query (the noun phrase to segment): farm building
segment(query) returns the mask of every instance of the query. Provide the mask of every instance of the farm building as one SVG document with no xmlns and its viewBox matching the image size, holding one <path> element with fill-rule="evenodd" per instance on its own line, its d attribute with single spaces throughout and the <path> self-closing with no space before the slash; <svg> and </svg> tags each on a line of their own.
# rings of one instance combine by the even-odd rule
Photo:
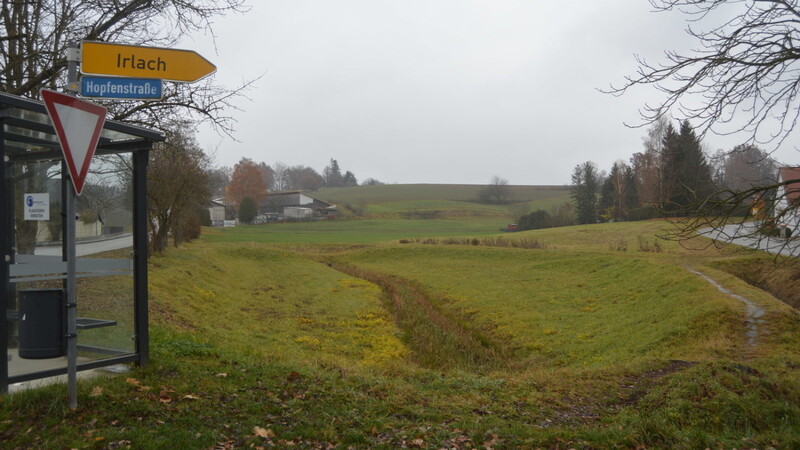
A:
<svg viewBox="0 0 800 450">
<path fill-rule="evenodd" d="M 221 199 L 216 200 L 212 200 L 208 208 L 210 217 L 211 225 L 217 227 L 222 227 L 226 218 L 226 208 Z"/>
<path fill-rule="evenodd" d="M 296 207 L 292 207 L 288 206 L 284 208 L 283 216 L 285 220 L 310 220 L 313 216 L 313 210 L 310 208 Z"/>
<path fill-rule="evenodd" d="M 800 227 L 800 199 L 800 167 L 781 167 L 779 170 L 779 186 L 774 207 L 774 213 L 776 221 L 785 236 L 795 235 Z"/>
<path fill-rule="evenodd" d="M 322 201 L 312 197 L 305 193 L 300 191 L 283 191 L 269 194 L 265 202 L 261 203 L 260 214 L 278 214 L 282 217 L 292 219 L 318 217 L 326 217 L 330 218 L 335 217 L 336 211 L 336 206 Z M 298 212 L 298 210 L 307 210 L 310 212 Z"/>
</svg>

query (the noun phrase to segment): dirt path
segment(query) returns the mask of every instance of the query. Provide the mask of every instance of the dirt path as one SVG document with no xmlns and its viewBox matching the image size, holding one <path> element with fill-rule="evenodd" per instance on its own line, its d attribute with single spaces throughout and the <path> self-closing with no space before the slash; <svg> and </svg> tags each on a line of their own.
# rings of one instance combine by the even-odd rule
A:
<svg viewBox="0 0 800 450">
<path fill-rule="evenodd" d="M 423 366 L 437 369 L 458 367 L 470 370 L 483 371 L 506 367 L 515 349 L 507 342 L 501 342 L 481 330 L 471 327 L 469 322 L 447 314 L 439 309 L 424 290 L 412 281 L 395 276 L 370 271 L 346 264 L 330 262 L 325 262 L 328 266 L 345 274 L 365 280 L 380 287 L 388 300 L 387 306 L 399 327 L 405 332 L 409 345 L 414 353 L 416 362 Z"/>
<path fill-rule="evenodd" d="M 732 292 L 721 285 L 715 280 L 704 274 L 692 269 L 686 269 L 699 276 L 717 288 L 721 292 L 733 298 L 742 302 L 746 307 L 745 320 L 747 324 L 747 330 L 746 332 L 748 345 L 754 347 L 757 343 L 759 335 L 759 325 L 763 324 L 763 317 L 765 310 L 752 301 L 742 296 Z"/>
</svg>

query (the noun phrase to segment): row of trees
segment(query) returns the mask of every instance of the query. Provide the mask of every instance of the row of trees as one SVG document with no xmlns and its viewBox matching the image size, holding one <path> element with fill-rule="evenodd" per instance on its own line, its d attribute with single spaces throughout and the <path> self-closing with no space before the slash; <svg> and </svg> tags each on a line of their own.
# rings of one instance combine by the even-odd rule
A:
<svg viewBox="0 0 800 450">
<path fill-rule="evenodd" d="M 778 165 L 767 152 L 753 145 L 741 145 L 729 151 L 720 150 L 712 157 L 708 157 L 697 134 L 687 119 L 680 122 L 678 128 L 662 117 L 650 127 L 644 140 L 644 150 L 632 155 L 629 165 L 623 161 L 615 162 L 608 173 L 601 172 L 595 163 L 588 161 L 575 167 L 572 176 L 572 196 L 579 224 L 595 223 L 599 220 L 633 220 L 649 218 L 659 215 L 685 217 L 700 211 L 709 212 L 710 205 L 717 205 L 730 193 L 775 184 Z"/>
<path fill-rule="evenodd" d="M 329 164 L 323 169 L 322 174 L 307 166 L 288 166 L 282 163 L 277 163 L 273 166 L 247 158 L 242 158 L 232 169 L 224 168 L 217 168 L 211 171 L 210 181 L 212 194 L 223 196 L 238 210 L 240 219 L 248 223 L 257 213 L 258 208 L 266 199 L 269 191 L 303 190 L 314 191 L 324 187 L 345 187 L 358 185 L 357 177 L 350 171 L 342 172 L 337 159 L 331 159 Z M 383 184 L 371 178 L 364 181 L 364 185 Z"/>
<path fill-rule="evenodd" d="M 357 177 L 350 171 L 342 172 L 336 159 L 331 159 L 329 164 L 323 169 L 322 174 L 307 166 L 288 166 L 282 163 L 277 163 L 273 166 L 247 158 L 242 158 L 232 169 L 224 168 L 218 168 L 214 170 L 215 194 L 224 196 L 234 204 L 238 206 L 244 198 L 250 197 L 259 204 L 265 201 L 268 191 L 304 190 L 313 191 L 326 187 L 345 187 L 358 185 Z M 366 185 L 383 184 L 376 180 L 371 178 L 362 183 Z"/>
<path fill-rule="evenodd" d="M 692 238 L 698 229 L 710 226 L 719 228 L 741 213 L 752 203 L 772 204 L 787 201 L 782 197 L 798 179 L 775 180 L 775 162 L 768 157 L 770 152 L 776 150 L 796 131 L 800 114 L 800 91 L 798 87 L 798 65 L 800 61 L 800 48 L 797 44 L 798 23 L 800 0 L 768 0 L 745 2 L 734 0 L 649 0 L 655 11 L 685 14 L 687 19 L 686 33 L 697 41 L 689 51 L 666 51 L 664 60 L 653 63 L 637 56 L 638 68 L 622 84 L 612 87 L 606 92 L 622 96 L 630 88 L 642 86 L 654 87 L 661 95 L 661 99 L 643 106 L 642 113 L 644 124 L 657 124 L 672 113 L 692 121 L 698 128 L 701 136 L 710 131 L 718 134 L 743 136 L 743 144 L 728 152 L 718 152 L 711 161 L 712 177 L 718 192 L 698 205 L 698 214 L 683 221 L 674 237 L 678 239 Z M 761 229 L 752 228 L 748 231 L 738 227 L 737 233 L 743 232 L 757 240 L 762 239 Z M 788 202 L 791 207 L 780 215 L 795 215 L 797 206 Z M 797 250 L 788 252 L 799 257 Z"/>
</svg>

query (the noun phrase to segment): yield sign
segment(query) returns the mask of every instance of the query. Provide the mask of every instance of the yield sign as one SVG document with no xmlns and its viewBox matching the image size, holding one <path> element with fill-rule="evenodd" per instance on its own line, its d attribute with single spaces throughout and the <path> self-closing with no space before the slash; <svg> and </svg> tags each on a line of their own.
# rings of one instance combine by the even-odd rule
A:
<svg viewBox="0 0 800 450">
<path fill-rule="evenodd" d="M 96 149 L 106 116 L 107 110 L 101 106 L 50 90 L 42 89 L 41 95 L 57 134 L 76 194 L 80 196 L 91 161 Z"/>
</svg>

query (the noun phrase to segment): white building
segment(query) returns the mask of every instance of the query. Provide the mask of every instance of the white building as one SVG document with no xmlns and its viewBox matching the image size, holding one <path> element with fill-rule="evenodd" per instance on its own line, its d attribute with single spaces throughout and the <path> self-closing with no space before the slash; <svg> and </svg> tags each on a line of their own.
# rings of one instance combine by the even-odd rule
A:
<svg viewBox="0 0 800 450">
<path fill-rule="evenodd" d="M 210 219 L 212 226 L 223 226 L 225 219 L 225 205 L 219 201 L 212 200 L 209 207 L 209 211 Z"/>
<path fill-rule="evenodd" d="M 285 219 L 290 220 L 307 220 L 311 219 L 313 215 L 313 211 L 311 208 L 295 207 L 285 207 L 283 211 L 283 215 Z"/>
<path fill-rule="evenodd" d="M 781 236 L 797 235 L 800 228 L 800 167 L 781 167 L 779 170 L 779 187 L 776 194 L 776 199 L 774 205 L 774 215 L 777 225 L 781 231 Z"/>
</svg>

